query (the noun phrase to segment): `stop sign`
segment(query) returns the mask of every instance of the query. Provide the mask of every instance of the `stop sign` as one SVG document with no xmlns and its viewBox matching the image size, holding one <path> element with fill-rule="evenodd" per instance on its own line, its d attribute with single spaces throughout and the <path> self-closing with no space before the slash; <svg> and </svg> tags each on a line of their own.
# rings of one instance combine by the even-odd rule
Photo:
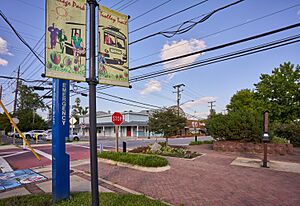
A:
<svg viewBox="0 0 300 206">
<path fill-rule="evenodd" d="M 117 112 L 115 112 L 112 116 L 112 122 L 116 125 L 121 125 L 123 122 L 123 115 L 121 113 Z"/>
</svg>

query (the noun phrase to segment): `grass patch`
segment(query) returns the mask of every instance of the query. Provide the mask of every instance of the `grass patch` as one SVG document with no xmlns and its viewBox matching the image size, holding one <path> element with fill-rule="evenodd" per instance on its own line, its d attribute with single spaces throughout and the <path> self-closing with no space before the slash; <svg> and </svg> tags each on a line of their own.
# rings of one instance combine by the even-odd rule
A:
<svg viewBox="0 0 300 206">
<path fill-rule="evenodd" d="M 162 167 L 168 165 L 168 161 L 165 158 L 154 155 L 146 155 L 127 153 L 108 152 L 104 151 L 106 152 L 98 153 L 98 157 L 106 159 L 108 159 L 120 162 L 128 163 L 134 165 L 142 166 L 147 167 Z"/>
<path fill-rule="evenodd" d="M 207 140 L 205 141 L 193 141 L 188 145 L 196 145 L 209 144 L 213 144 L 213 140 Z"/>
<path fill-rule="evenodd" d="M 92 204 L 91 199 L 91 194 L 87 192 L 81 193 L 75 193 L 71 194 L 70 200 L 61 201 L 55 204 L 52 203 L 52 198 L 50 194 L 28 195 L 24 196 L 20 196 L 3 199 L 0 200 L 0 206 L 16 206 L 14 205 L 23 206 L 89 206 Z M 166 205 L 157 200 L 150 199 L 145 196 L 141 195 L 135 195 L 129 194 L 123 195 L 112 193 L 100 193 L 100 200 L 101 206 L 129 206 L 127 205 L 134 206 L 164 206 Z"/>
</svg>

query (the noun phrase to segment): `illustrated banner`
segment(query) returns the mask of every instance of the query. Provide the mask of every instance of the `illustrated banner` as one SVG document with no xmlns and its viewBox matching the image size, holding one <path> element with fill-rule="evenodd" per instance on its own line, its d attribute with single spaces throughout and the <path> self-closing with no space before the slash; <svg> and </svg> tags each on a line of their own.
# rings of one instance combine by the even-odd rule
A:
<svg viewBox="0 0 300 206">
<path fill-rule="evenodd" d="M 99 6 L 99 24 L 98 28 L 99 50 L 98 58 L 99 62 L 99 83 L 118 86 L 129 87 L 128 59 L 128 16 L 117 12 L 103 6 Z"/>
<path fill-rule="evenodd" d="M 45 75 L 48 77 L 71 80 L 82 81 L 86 80 L 86 33 L 86 0 L 46 0 L 46 46 L 45 61 L 46 59 Z"/>
</svg>

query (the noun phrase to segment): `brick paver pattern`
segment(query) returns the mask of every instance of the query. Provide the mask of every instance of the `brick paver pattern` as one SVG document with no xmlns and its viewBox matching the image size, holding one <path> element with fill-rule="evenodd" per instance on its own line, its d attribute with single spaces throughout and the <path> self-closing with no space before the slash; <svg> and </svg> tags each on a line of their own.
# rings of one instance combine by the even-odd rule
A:
<svg viewBox="0 0 300 206">
<path fill-rule="evenodd" d="M 172 204 L 177 205 L 183 204 L 186 206 L 239 206 L 247 205 L 252 206 L 262 205 L 267 206 L 300 206 L 300 175 L 295 173 L 281 172 L 263 168 L 252 168 L 237 166 L 231 166 L 230 163 L 238 156 L 248 156 L 246 155 L 217 152 L 213 151 L 206 145 L 192 147 L 192 150 L 207 154 L 193 161 L 175 158 L 168 158 L 171 167 L 168 171 L 157 173 L 144 172 L 128 168 L 114 166 L 99 162 L 99 176 L 105 179 L 141 193 L 143 193 L 157 199 L 163 200 Z M 269 159 L 299 162 L 300 155 L 295 156 L 275 157 Z M 82 165 L 75 168 L 89 173 L 89 165 Z M 257 158 L 254 154 L 253 157 Z"/>
</svg>

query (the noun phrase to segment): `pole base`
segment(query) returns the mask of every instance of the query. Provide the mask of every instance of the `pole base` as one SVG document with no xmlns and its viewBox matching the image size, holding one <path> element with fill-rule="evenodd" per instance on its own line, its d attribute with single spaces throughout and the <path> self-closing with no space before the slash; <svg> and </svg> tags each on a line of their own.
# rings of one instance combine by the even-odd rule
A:
<svg viewBox="0 0 300 206">
<path fill-rule="evenodd" d="M 261 167 L 268 168 L 270 167 L 268 165 L 267 162 L 262 161 Z"/>
</svg>

